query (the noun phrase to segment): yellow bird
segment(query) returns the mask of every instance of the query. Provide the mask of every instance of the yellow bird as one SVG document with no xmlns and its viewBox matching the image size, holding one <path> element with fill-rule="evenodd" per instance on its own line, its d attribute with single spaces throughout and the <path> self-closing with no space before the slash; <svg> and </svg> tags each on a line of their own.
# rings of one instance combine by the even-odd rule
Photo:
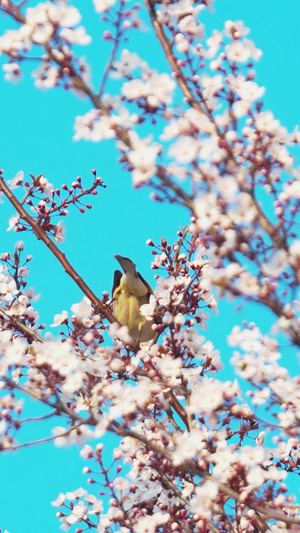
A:
<svg viewBox="0 0 300 533">
<path fill-rule="evenodd" d="M 140 314 L 140 306 L 144 304 L 148 304 L 150 296 L 153 292 L 147 281 L 142 277 L 140 273 L 136 271 L 136 265 L 129 258 L 118 255 L 114 255 L 115 259 L 119 262 L 124 272 L 123 275 L 120 270 L 116 270 L 114 274 L 114 278 L 112 290 L 114 314 L 121 325 L 127 326 L 130 334 L 136 342 L 146 342 L 152 340 L 155 334 L 151 327 L 154 320 L 148 320 Z"/>
</svg>

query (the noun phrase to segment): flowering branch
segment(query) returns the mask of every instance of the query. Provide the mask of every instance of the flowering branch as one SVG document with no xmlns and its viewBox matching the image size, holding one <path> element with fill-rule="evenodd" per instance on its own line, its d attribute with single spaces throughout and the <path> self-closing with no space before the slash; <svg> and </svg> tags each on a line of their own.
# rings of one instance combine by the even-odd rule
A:
<svg viewBox="0 0 300 533">
<path fill-rule="evenodd" d="M 257 85 L 252 63 L 261 57 L 242 23 L 229 21 L 205 40 L 200 14 L 212 1 L 145 2 L 156 37 L 170 66 L 171 74 L 158 72 L 136 53 L 120 48 L 121 41 L 129 41 L 129 29 L 142 29 L 138 17 L 139 6 L 113 0 L 93 0 L 104 24 L 103 39 L 114 41 L 97 94 L 90 85 L 88 64 L 74 53 L 73 45 L 87 45 L 92 39 L 85 32 L 78 9 L 66 2 L 42 1 L 22 14 L 22 4 L 1 0 L 0 10 L 18 22 L 18 29 L 6 31 L 0 39 L 0 52 L 8 58 L 5 79 L 21 78 L 20 64 L 27 59 L 40 62 L 35 74 L 37 87 L 64 87 L 87 96 L 93 108 L 75 120 L 75 138 L 96 141 L 114 139 L 121 155 L 119 161 L 132 175 L 134 185 L 151 187 L 153 199 L 183 205 L 191 216 L 190 223 L 178 231 L 175 243 L 162 238 L 158 246 L 149 238 L 157 287 L 140 312 L 154 326 L 155 338 L 148 346 L 131 345 L 126 328 L 116 323 L 108 328 L 102 319 L 115 323 L 106 292 L 100 301 L 52 240 L 61 241 L 64 228 L 52 218 L 67 215 L 70 204 L 83 212 L 93 206 L 82 199 L 104 184 L 96 175 L 91 188 L 83 189 L 80 176 L 68 187 L 55 188 L 42 176 L 32 177 L 32 183 L 23 182 L 22 172 L 7 184 L 0 176 L 0 189 L 18 212 L 8 225 L 18 231 L 29 229 L 46 245 L 86 296 L 71 306 L 72 317 L 66 310 L 54 316 L 53 327 L 60 326 L 59 338 L 38 335 L 38 314 L 31 304 L 37 298 L 33 290 L 26 289 L 29 255 L 22 263 L 20 240 L 12 256 L 7 252 L 0 255 L 0 370 L 2 395 L 0 405 L 0 437 L 2 450 L 31 445 L 14 440 L 20 425 L 37 417 L 19 418 L 23 408 L 16 396 L 28 396 L 46 405 L 51 412 L 45 417 L 60 415 L 66 427 L 54 428 L 54 436 L 31 442 L 36 444 L 54 439 L 56 445 L 80 444 L 82 458 L 95 461 L 102 481 L 97 482 L 95 469 L 85 468 L 89 484 L 101 485 L 96 497 L 83 489 L 59 496 L 54 505 L 61 508 L 58 514 L 63 527 L 94 528 L 104 533 L 117 529 L 147 533 L 262 531 L 299 528 L 298 508 L 284 481 L 299 477 L 299 378 L 280 365 L 281 349 L 275 335 L 282 331 L 300 347 L 299 323 L 300 241 L 297 217 L 300 201 L 299 172 L 287 147 L 300 144 L 297 129 L 290 135 L 268 111 L 263 111 L 263 88 Z M 235 327 L 227 339 L 233 354 L 231 363 L 240 380 L 223 381 L 223 363 L 207 332 L 211 313 L 218 314 L 215 287 L 220 295 L 260 304 L 274 312 L 276 322 L 270 337 L 252 322 Z M 106 468 L 101 441 L 94 449 L 84 442 L 101 438 L 107 430 L 119 439 Z M 21 202 L 10 189 L 21 186 L 26 191 Z M 115 94 L 103 94 L 114 85 L 114 80 L 120 80 Z M 107 513 L 99 496 L 108 496 Z M 119 475 L 126 463 L 126 478 Z M 151 134 L 144 138 L 147 127 Z"/>
<path fill-rule="evenodd" d="M 103 95 L 106 84 L 116 58 L 117 52 L 121 44 L 123 35 L 122 27 L 123 17 L 124 1 L 120 0 L 119 10 L 117 14 L 117 20 L 115 23 L 115 35 L 110 39 L 113 39 L 113 46 L 111 52 L 110 57 L 106 65 L 104 73 L 102 77 L 101 84 L 98 92 L 98 96 L 100 99 Z"/>
<path fill-rule="evenodd" d="M 15 450 L 32 446 L 39 445 L 44 443 L 54 441 L 52 440 L 58 439 L 56 435 L 52 436 L 51 436 L 43 438 L 20 444 L 11 445 L 11 447 L 5 451 L 11 450 L 15 451 Z M 74 431 L 79 428 L 82 424 L 82 422 L 77 422 L 79 423 L 75 424 L 67 430 L 60 435 L 61 438 L 68 436 L 73 431 Z"/>
<path fill-rule="evenodd" d="M 187 81 L 179 65 L 173 52 L 171 44 L 167 37 L 165 33 L 162 25 L 157 18 L 155 7 L 156 2 L 151 0 L 145 0 L 145 4 L 147 9 L 157 37 L 160 42 L 164 52 L 166 58 L 170 65 L 173 75 L 176 79 L 181 90 L 185 98 L 187 103 L 201 113 L 205 112 L 204 108 L 201 105 L 195 98 L 193 93 L 188 86 Z"/>
<path fill-rule="evenodd" d="M 62 265 L 66 273 L 70 276 L 91 302 L 97 311 L 100 311 L 110 323 L 116 322 L 116 321 L 111 312 L 104 306 L 102 302 L 94 293 L 86 283 L 79 275 L 66 257 L 38 224 L 27 212 L 6 184 L 1 175 L 0 177 L 0 188 L 19 214 L 21 218 L 30 226 L 39 240 L 42 240 L 52 253 Z"/>
<path fill-rule="evenodd" d="M 43 338 L 35 331 L 27 326 L 21 322 L 16 318 L 10 314 L 4 309 L 0 307 L 0 313 L 2 313 L 8 320 L 8 328 L 10 323 L 11 323 L 19 330 L 26 334 L 27 338 L 29 339 L 34 338 L 38 341 L 43 342 Z"/>
</svg>

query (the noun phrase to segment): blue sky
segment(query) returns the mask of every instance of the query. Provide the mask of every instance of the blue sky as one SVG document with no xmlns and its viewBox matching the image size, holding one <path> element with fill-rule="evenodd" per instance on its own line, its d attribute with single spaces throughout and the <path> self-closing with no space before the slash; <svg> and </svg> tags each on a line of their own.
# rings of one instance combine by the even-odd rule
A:
<svg viewBox="0 0 300 533">
<path fill-rule="evenodd" d="M 65 182 L 69 183 L 79 174 L 87 184 L 91 181 L 91 169 L 95 167 L 107 186 L 93 200 L 94 207 L 83 216 L 74 210 L 66 220 L 67 238 L 62 247 L 68 258 L 97 294 L 110 289 L 116 263 L 112 254 L 126 255 L 135 260 L 144 276 L 153 282 L 153 272 L 150 268 L 151 254 L 145 243 L 149 237 L 158 242 L 163 235 L 172 242 L 176 237 L 178 226 L 188 223 L 187 213 L 177 207 L 155 203 L 149 199 L 149 190 L 133 190 L 129 175 L 121 170 L 113 144 L 106 141 L 100 144 L 72 141 L 74 117 L 85 113 L 90 107 L 88 102 L 62 90 L 38 91 L 33 85 L 29 67 L 25 67 L 25 79 L 18 86 L 0 80 L 1 148 L 1 164 L 6 179 L 10 179 L 20 170 L 34 174 L 41 173 L 57 186 Z M 242 20 L 251 30 L 250 37 L 264 53 L 256 69 L 258 83 L 266 87 L 264 99 L 266 109 L 271 109 L 276 117 L 291 130 L 299 122 L 300 110 L 299 88 L 300 78 L 300 4 L 298 0 L 287 0 L 283 5 L 281 1 L 235 0 L 215 0 L 215 14 L 206 15 L 208 34 L 212 28 L 221 29 L 227 19 Z M 7 529 L 12 533 L 52 533 L 59 530 L 59 522 L 50 503 L 59 493 L 78 488 L 86 481 L 80 471 L 85 463 L 79 456 L 79 448 L 59 449 L 49 444 L 0 456 L 1 479 L 0 500 L 0 528 Z M 37 307 L 45 324 L 52 324 L 54 314 L 69 309 L 72 304 L 81 300 L 81 293 L 44 246 L 27 233 L 19 235 L 6 231 L 8 217 L 14 212 L 9 205 L 0 204 L 0 252 L 12 251 L 15 241 L 22 237 L 26 244 L 26 253 L 33 255 L 28 285 L 42 295 Z M 225 338 L 234 324 L 245 318 L 258 320 L 266 316 L 252 306 L 240 316 L 228 312 L 228 307 L 223 303 L 218 317 L 212 320 L 212 326 L 207 335 L 222 351 L 225 362 L 229 360 L 230 351 L 226 346 Z M 105 48 L 99 36 L 97 16 L 93 15 L 92 2 L 78 2 L 73 5 L 84 7 L 83 22 L 94 41 L 90 48 L 81 52 L 89 56 L 96 73 L 105 60 Z M 152 32 L 135 37 L 128 48 L 133 52 L 135 48 L 157 70 L 167 70 L 166 62 L 158 46 L 154 43 Z M 49 425 L 34 431 L 33 438 L 49 435 Z M 29 408 L 36 414 L 41 413 L 40 407 L 32 401 Z M 7 28 L 7 21 L 1 16 L 0 28 Z"/>
</svg>

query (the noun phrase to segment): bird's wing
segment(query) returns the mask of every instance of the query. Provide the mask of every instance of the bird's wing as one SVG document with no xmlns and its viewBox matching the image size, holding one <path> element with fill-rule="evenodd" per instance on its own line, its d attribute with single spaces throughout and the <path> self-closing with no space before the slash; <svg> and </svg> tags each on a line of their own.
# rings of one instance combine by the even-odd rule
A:
<svg viewBox="0 0 300 533">
<path fill-rule="evenodd" d="M 122 272 L 119 270 L 115 270 L 114 275 L 112 290 L 112 297 L 114 297 L 114 295 L 116 288 L 120 285 L 120 281 L 122 277 Z"/>
<path fill-rule="evenodd" d="M 153 292 L 153 291 L 150 285 L 149 284 L 138 271 L 137 274 L 137 275 L 139 278 L 147 288 L 148 290 L 148 294 L 149 296 L 154 293 Z"/>
</svg>

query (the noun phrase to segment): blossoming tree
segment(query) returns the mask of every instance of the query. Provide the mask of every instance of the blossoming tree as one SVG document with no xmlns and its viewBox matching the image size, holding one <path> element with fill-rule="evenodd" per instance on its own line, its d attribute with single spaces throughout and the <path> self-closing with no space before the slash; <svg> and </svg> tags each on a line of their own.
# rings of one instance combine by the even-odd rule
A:
<svg viewBox="0 0 300 533">
<path fill-rule="evenodd" d="M 74 205 L 83 213 L 105 184 L 93 169 L 93 184 L 87 188 L 79 177 L 69 186 L 54 187 L 42 176 L 7 176 L 3 169 L 0 179 L 1 200 L 10 202 L 14 209 L 8 226 L 16 232 L 32 232 L 53 254 L 83 292 L 82 302 L 73 304 L 71 319 L 66 311 L 56 315 L 55 322 L 61 330 L 57 339 L 46 335 L 34 307 L 35 294 L 25 286 L 30 256 L 24 257 L 24 241 L 18 241 L 14 251 L 1 254 L 0 281 L 0 374 L 1 380 L 0 445 L 3 452 L 18 448 L 18 431 L 23 425 L 21 396 L 33 398 L 45 406 L 46 417 L 53 420 L 53 439 L 60 445 L 76 442 L 82 447 L 80 454 L 87 460 L 86 475 L 97 468 L 102 491 L 89 492 L 83 489 L 60 495 L 54 503 L 63 530 L 131 533 L 299 531 L 298 504 L 291 488 L 299 473 L 300 449 L 299 430 L 300 404 L 298 377 L 289 374 L 279 343 L 282 339 L 297 351 L 300 343 L 298 286 L 300 282 L 299 200 L 300 196 L 299 170 L 290 149 L 300 141 L 297 128 L 290 134 L 262 104 L 263 89 L 256 84 L 253 64 L 262 54 L 248 37 L 249 30 L 240 22 L 228 21 L 223 29 L 206 38 L 201 20 L 203 10 L 212 9 L 212 0 L 161 2 L 145 0 L 142 6 L 121 0 L 94 0 L 95 20 L 112 49 L 98 88 L 91 86 L 89 67 L 80 54 L 81 46 L 91 45 L 87 28 L 82 27 L 79 9 L 63 0 L 39 2 L 0 0 L 0 10 L 11 27 L 0 38 L 0 52 L 6 59 L 4 70 L 7 81 L 19 80 L 24 62 L 39 63 L 34 75 L 37 88 L 63 87 L 90 100 L 91 110 L 75 119 L 75 138 L 98 142 L 109 139 L 118 146 L 120 164 L 131 174 L 134 186 L 151 188 L 153 200 L 178 204 L 188 212 L 191 221 L 187 227 L 178 227 L 176 243 L 147 241 L 153 252 L 157 284 L 154 295 L 142 309 L 145 320 L 154 320 L 155 341 L 138 345 L 113 315 L 109 296 L 105 291 L 100 299 L 77 273 L 60 248 L 65 229 L 56 217 L 65 217 Z M 275 318 L 269 336 L 252 323 L 234 327 L 228 345 L 234 348 L 232 364 L 238 379 L 222 381 L 222 358 L 209 339 L 209 314 L 218 312 L 216 298 L 231 297 L 263 307 Z M 130 31 L 142 32 L 146 13 L 170 68 L 161 73 L 134 51 L 129 51 Z M 117 444 L 107 465 L 101 440 L 105 432 L 114 434 Z M 57 428 L 57 415 L 65 422 Z"/>
</svg>

